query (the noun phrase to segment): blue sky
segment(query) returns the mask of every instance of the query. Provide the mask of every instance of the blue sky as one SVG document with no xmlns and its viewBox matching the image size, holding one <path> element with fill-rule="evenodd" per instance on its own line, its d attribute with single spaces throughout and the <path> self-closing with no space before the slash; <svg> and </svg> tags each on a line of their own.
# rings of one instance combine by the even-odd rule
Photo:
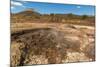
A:
<svg viewBox="0 0 100 67">
<path fill-rule="evenodd" d="M 95 6 L 85 5 L 79 5 L 65 4 L 50 3 L 33 2 L 18 1 L 12 0 L 11 3 L 11 12 L 13 13 L 17 13 L 30 8 L 35 10 L 36 11 L 42 14 L 48 14 L 52 13 L 61 14 L 65 14 L 72 13 L 78 15 L 95 15 Z"/>
</svg>

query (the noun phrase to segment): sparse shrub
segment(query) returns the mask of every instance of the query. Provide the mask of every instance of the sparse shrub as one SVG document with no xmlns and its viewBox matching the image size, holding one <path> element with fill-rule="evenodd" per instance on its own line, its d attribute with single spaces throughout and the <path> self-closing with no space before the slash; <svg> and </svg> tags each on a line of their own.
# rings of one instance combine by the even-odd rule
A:
<svg viewBox="0 0 100 67">
<path fill-rule="evenodd" d="M 82 18 L 82 20 L 84 20 L 88 18 L 88 16 L 87 15 L 83 15 Z"/>
</svg>

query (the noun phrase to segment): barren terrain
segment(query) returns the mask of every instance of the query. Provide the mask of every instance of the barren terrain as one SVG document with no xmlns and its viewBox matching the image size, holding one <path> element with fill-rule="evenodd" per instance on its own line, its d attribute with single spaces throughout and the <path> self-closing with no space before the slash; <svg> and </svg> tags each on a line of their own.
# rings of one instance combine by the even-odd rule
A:
<svg viewBox="0 0 100 67">
<path fill-rule="evenodd" d="M 50 28 L 61 32 L 64 34 L 64 38 L 69 42 L 71 46 L 67 49 L 66 47 L 66 57 L 63 61 L 62 59 L 62 63 L 74 62 L 85 61 L 92 61 L 96 59 L 94 59 L 95 57 L 95 51 L 94 53 L 95 49 L 94 44 L 95 42 L 94 41 L 95 37 L 94 39 L 95 35 L 95 27 L 93 26 L 78 25 L 59 23 L 29 23 L 25 22 L 27 23 L 11 23 L 11 30 L 12 34 L 15 33 L 22 31 L 29 30 L 31 30 L 31 32 L 28 33 L 31 33 L 32 33 L 32 28 L 33 30 L 36 29 Z M 14 60 L 12 59 L 12 65 L 15 64 L 16 64 L 16 65 L 20 63 L 21 62 L 17 61 L 20 60 L 20 56 L 21 54 L 19 49 L 22 44 L 17 42 L 17 41 L 12 39 L 11 50 L 11 58 L 13 58 L 13 56 L 14 56 L 18 55 L 19 57 L 19 60 L 17 57 L 17 59 L 15 57 Z M 48 58 L 45 58 L 45 57 L 41 55 L 38 58 L 38 54 L 36 57 L 34 54 L 35 62 L 34 60 L 29 61 L 29 63 L 25 63 L 28 65 L 33 64 L 48 64 Z M 19 35 L 20 38 L 23 35 Z M 28 36 L 28 34 L 27 32 L 27 35 L 24 36 Z M 14 61 L 16 59 L 16 61 L 15 63 Z M 13 39 L 13 36 L 12 37 Z"/>
<path fill-rule="evenodd" d="M 95 61 L 95 17 L 93 16 L 85 16 L 87 15 L 80 16 L 72 14 L 56 14 L 44 15 L 37 13 L 33 11 L 28 10 L 28 11 L 21 12 L 17 14 L 12 14 L 11 19 L 11 65 L 12 67 L 19 66 L 27 65 L 44 64 L 55 64 L 62 63 L 77 62 L 94 61 Z"/>
</svg>

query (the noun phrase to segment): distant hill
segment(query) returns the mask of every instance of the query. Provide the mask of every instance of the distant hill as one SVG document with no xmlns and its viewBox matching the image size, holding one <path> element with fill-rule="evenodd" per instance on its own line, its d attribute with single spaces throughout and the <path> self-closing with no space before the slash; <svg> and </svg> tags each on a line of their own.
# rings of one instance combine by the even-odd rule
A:
<svg viewBox="0 0 100 67">
<path fill-rule="evenodd" d="M 26 10 L 18 13 L 12 14 L 11 13 L 11 18 L 12 20 L 21 21 L 28 20 L 39 19 L 41 15 L 41 14 L 38 13 L 34 11 L 30 10 Z"/>
<path fill-rule="evenodd" d="M 79 23 L 77 24 L 81 23 L 85 23 L 85 24 L 89 23 L 90 25 L 94 25 L 95 19 L 95 17 L 94 16 L 80 15 L 76 15 L 71 13 L 67 14 L 41 14 L 33 10 L 29 9 L 26 10 L 18 13 L 13 14 L 12 12 L 11 15 L 11 22 L 15 23 L 16 22 L 17 23 L 22 22 L 20 23 L 28 21 L 32 22 L 31 21 L 45 22 L 51 22 L 64 23 L 70 23 L 68 22 L 73 23 L 77 23 L 75 24 Z"/>
</svg>

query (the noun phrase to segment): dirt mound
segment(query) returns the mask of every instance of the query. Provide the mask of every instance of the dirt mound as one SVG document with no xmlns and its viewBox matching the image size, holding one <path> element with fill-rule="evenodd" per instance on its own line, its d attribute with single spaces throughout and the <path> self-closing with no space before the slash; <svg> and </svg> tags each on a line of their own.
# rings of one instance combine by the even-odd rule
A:
<svg viewBox="0 0 100 67">
<path fill-rule="evenodd" d="M 29 65 L 36 64 L 47 64 L 47 63 L 51 64 L 58 63 L 62 63 L 62 61 L 66 55 L 66 51 L 68 47 L 69 48 L 70 43 L 68 43 L 64 37 L 64 34 L 62 32 L 49 28 L 41 28 L 43 29 L 38 29 L 23 31 L 17 33 L 13 33 L 12 36 L 12 41 L 16 42 L 18 44 L 12 43 L 11 48 L 12 46 L 11 51 L 11 64 L 12 66 L 17 65 L 26 65 L 31 64 Z M 43 59 L 43 58 L 45 58 L 44 62 Z M 39 61 L 41 62 L 43 63 L 39 63 Z M 40 58 L 42 59 L 37 59 Z M 16 47 L 16 51 L 15 49 Z M 15 53 L 17 54 L 14 54 Z M 33 58 L 35 59 L 32 59 Z"/>
</svg>

